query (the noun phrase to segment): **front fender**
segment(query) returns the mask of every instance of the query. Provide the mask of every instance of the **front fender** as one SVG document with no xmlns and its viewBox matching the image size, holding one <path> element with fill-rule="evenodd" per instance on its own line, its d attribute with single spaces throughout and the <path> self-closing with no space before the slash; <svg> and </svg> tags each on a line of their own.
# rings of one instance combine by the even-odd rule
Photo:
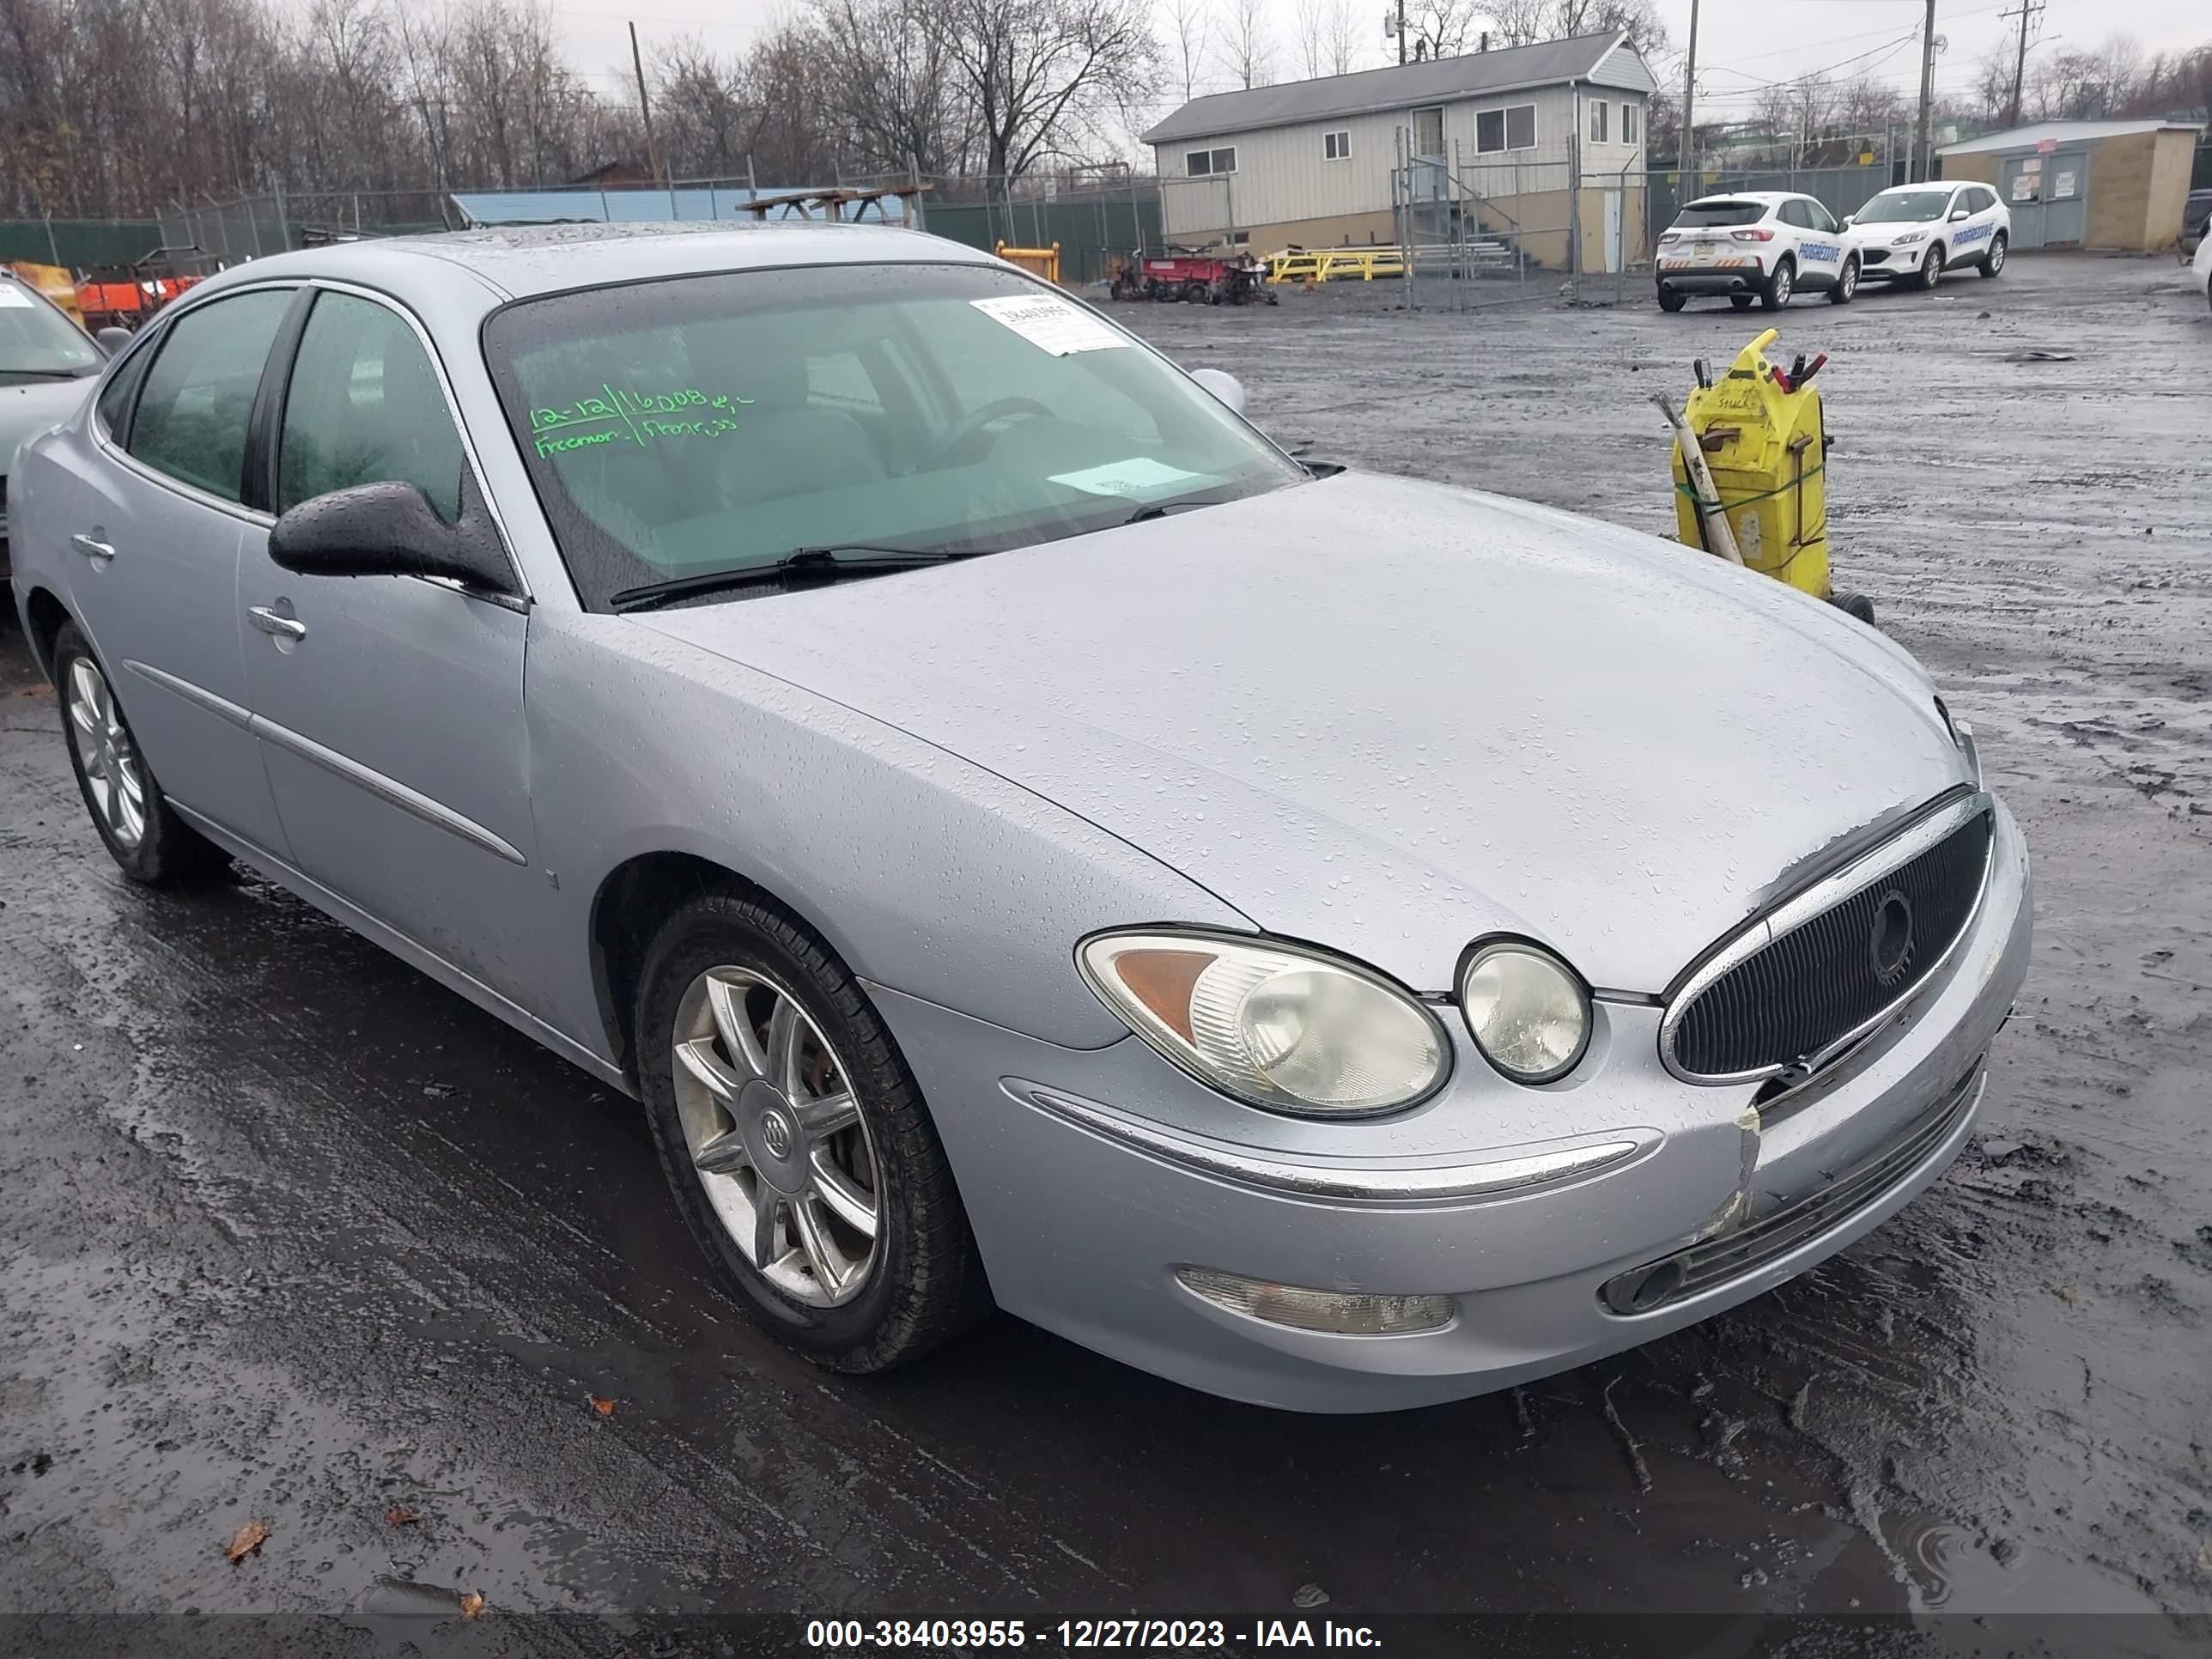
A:
<svg viewBox="0 0 2212 1659">
<path fill-rule="evenodd" d="M 815 928 L 860 978 L 1065 1048 L 1098 1048 L 1128 1035 L 1076 974 L 1073 951 L 1079 938 L 1103 927 L 1163 920 L 1251 931 L 1249 919 L 1151 856 L 999 775 L 818 695 L 611 616 L 532 612 L 525 672 L 535 818 L 552 899 L 548 999 L 562 1027 L 612 1060 L 591 965 L 593 901 L 610 874 L 644 853 L 678 852 L 723 866 L 762 888 Z"/>
</svg>

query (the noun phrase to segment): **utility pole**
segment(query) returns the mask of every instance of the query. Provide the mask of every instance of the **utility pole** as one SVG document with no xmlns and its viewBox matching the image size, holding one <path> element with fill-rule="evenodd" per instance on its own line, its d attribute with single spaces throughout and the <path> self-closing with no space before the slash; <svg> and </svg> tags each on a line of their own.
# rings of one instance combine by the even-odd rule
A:
<svg viewBox="0 0 2212 1659">
<path fill-rule="evenodd" d="M 1686 186 L 1689 184 L 1694 167 L 1694 98 L 1699 8 L 1698 0 L 1692 0 L 1684 95 L 1678 149 L 1678 162 Z"/>
<path fill-rule="evenodd" d="M 2028 31 L 2031 18 L 2045 9 L 2042 3 L 2031 3 L 2031 0 L 2021 0 L 2018 11 L 2000 13 L 2001 18 L 2018 15 L 2021 25 L 2014 78 L 2012 88 L 2007 125 L 2016 128 L 2020 124 L 2023 93 L 2025 59 L 2028 44 Z"/>
<path fill-rule="evenodd" d="M 634 21 L 628 25 L 632 51 L 634 69 L 647 154 L 647 159 L 649 173 L 658 176 L 662 171 L 655 143 L 636 29 Z"/>
<path fill-rule="evenodd" d="M 1396 0 L 1396 33 L 1398 61 L 1401 67 L 1407 61 L 1407 46 L 1406 42 L 1407 23 L 1405 0 Z"/>
<path fill-rule="evenodd" d="M 1924 181 L 1933 176 L 1931 139 L 1936 45 L 1936 0 L 1926 0 L 1922 71 L 1917 129 L 1917 181 Z"/>
</svg>

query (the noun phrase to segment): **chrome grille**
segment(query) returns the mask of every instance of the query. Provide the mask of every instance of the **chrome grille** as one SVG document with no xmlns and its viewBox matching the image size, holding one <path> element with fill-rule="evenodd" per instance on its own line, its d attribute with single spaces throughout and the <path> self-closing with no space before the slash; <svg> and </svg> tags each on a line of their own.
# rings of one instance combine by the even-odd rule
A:
<svg viewBox="0 0 2212 1659">
<path fill-rule="evenodd" d="M 1662 1052 L 1676 1073 L 1701 1082 L 1749 1079 L 1797 1065 L 1816 1066 L 1911 996 L 1946 957 L 1972 918 L 1986 879 L 1995 825 L 1986 797 L 1955 802 L 1780 911 L 1723 950 L 1682 988 L 1662 1024 Z"/>
<path fill-rule="evenodd" d="M 1750 1273 L 1848 1220 L 1850 1216 L 1877 1201 L 1927 1160 L 1973 1107 L 1982 1079 L 1982 1062 L 1978 1060 L 1961 1081 L 1896 1140 L 1812 1195 L 1784 1206 L 1739 1229 L 1691 1245 L 1608 1279 L 1599 1293 L 1607 1309 L 1618 1315 L 1650 1313 Z"/>
</svg>

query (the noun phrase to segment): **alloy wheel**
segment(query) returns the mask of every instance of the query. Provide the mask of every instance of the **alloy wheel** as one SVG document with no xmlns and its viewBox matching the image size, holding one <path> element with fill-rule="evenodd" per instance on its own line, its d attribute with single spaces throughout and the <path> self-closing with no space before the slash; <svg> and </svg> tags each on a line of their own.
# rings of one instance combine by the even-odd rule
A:
<svg viewBox="0 0 2212 1659">
<path fill-rule="evenodd" d="M 692 1164 L 715 1215 L 747 1261 L 780 1292 L 810 1307 L 839 1307 L 860 1294 L 877 1266 L 884 1217 L 882 1168 L 844 1065 L 817 1023 L 790 990 L 759 970 L 728 965 L 712 968 L 693 980 L 679 1003 L 674 1024 L 674 1099 Z"/>
<path fill-rule="evenodd" d="M 71 661 L 68 676 L 68 711 L 73 738 L 95 811 L 117 844 L 127 850 L 136 848 L 145 836 L 147 817 L 145 780 L 128 728 L 100 669 L 88 657 L 78 656 Z"/>
<path fill-rule="evenodd" d="M 1790 267 L 1785 264 L 1777 269 L 1771 280 L 1774 304 L 1777 308 L 1786 306 L 1793 296 L 1794 281 Z"/>
<path fill-rule="evenodd" d="M 1927 286 L 1932 289 L 1939 283 L 1945 269 L 1945 261 L 1942 249 L 1939 246 L 1932 246 L 1926 256 L 1923 269 L 1923 280 Z"/>
<path fill-rule="evenodd" d="M 1993 274 L 2002 270 L 2007 257 L 2007 240 L 2000 235 L 1994 240 L 1987 258 L 1988 267 Z"/>
</svg>

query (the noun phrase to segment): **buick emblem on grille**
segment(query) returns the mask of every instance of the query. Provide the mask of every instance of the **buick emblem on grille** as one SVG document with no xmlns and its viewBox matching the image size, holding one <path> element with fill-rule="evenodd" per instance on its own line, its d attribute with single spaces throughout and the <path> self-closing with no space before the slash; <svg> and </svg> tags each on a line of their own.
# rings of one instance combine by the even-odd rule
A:
<svg viewBox="0 0 2212 1659">
<path fill-rule="evenodd" d="M 1911 902 L 1901 890 L 1893 888 L 1879 900 L 1869 934 L 1871 957 L 1877 981 L 1885 989 L 1899 982 L 1911 964 L 1914 945 L 1913 912 Z"/>
</svg>

